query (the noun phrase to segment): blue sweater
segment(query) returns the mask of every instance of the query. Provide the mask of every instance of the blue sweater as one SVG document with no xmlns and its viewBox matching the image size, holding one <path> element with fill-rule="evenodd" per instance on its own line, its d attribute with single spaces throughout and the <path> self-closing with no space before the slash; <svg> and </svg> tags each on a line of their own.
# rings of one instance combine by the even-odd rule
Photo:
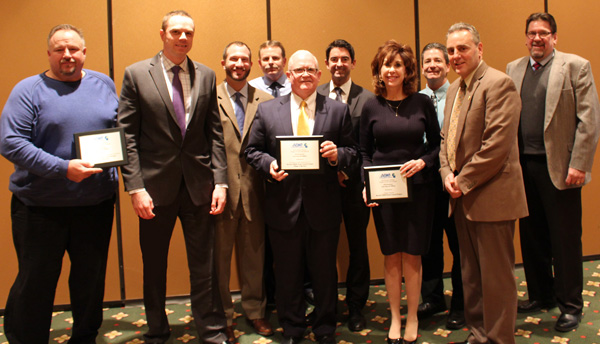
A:
<svg viewBox="0 0 600 344">
<path fill-rule="evenodd" d="M 103 74 L 89 70 L 84 70 L 86 74 L 79 82 L 64 82 L 49 78 L 44 73 L 27 78 L 18 83 L 11 92 L 0 118 L 0 153 L 14 164 L 15 170 L 10 178 L 9 189 L 23 202 L 29 206 L 84 206 L 97 204 L 112 197 L 117 189 L 118 178 L 115 168 L 108 168 L 101 173 L 90 176 L 79 183 L 72 182 L 66 178 L 69 160 L 76 158 L 73 133 L 83 132 L 114 127 L 116 122 L 118 99 L 113 81 Z"/>
</svg>

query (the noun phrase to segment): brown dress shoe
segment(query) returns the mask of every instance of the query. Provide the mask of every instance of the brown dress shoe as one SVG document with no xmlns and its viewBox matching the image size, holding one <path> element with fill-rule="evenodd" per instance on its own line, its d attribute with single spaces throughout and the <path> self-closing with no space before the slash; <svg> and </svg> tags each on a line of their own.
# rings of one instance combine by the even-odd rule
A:
<svg viewBox="0 0 600 344">
<path fill-rule="evenodd" d="M 231 343 L 235 343 L 236 341 L 234 330 L 232 326 L 227 326 L 225 329 L 225 335 L 227 336 L 227 340 Z"/>
<path fill-rule="evenodd" d="M 264 318 L 260 318 L 256 319 L 250 320 L 250 322 L 253 327 L 258 334 L 264 336 L 270 336 L 274 333 L 272 328 L 269 322 Z"/>
</svg>

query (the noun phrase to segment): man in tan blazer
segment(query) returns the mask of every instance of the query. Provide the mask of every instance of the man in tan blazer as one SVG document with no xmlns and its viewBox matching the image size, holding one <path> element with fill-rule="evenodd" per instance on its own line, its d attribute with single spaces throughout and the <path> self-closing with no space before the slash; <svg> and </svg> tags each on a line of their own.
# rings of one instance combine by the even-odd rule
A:
<svg viewBox="0 0 600 344">
<path fill-rule="evenodd" d="M 476 29 L 470 24 L 458 23 L 451 26 L 447 35 L 447 48 L 451 66 L 460 77 L 448 89 L 440 157 L 440 173 L 446 189 L 450 195 L 450 213 L 454 212 L 460 249 L 465 306 L 465 319 L 471 333 L 464 343 L 514 343 L 514 328 L 516 316 L 517 298 L 514 276 L 514 254 L 513 239 L 516 219 L 526 216 L 527 210 L 522 175 L 519 166 L 517 136 L 520 108 L 520 100 L 513 83 L 508 76 L 486 65 L 482 58 L 483 47 Z"/>
<path fill-rule="evenodd" d="M 263 206 L 264 202 L 264 183 L 254 168 L 248 165 L 243 156 L 256 111 L 259 103 L 274 97 L 249 85 L 247 81 L 251 66 L 251 52 L 248 46 L 241 42 L 232 42 L 225 47 L 221 63 L 226 73 L 226 81 L 217 86 L 217 99 L 227 155 L 228 189 L 227 196 L 228 200 L 223 213 L 216 217 L 216 234 L 215 257 L 220 293 L 227 320 L 226 334 L 232 343 L 236 341 L 232 325 L 233 315 L 233 306 L 229 287 L 232 252 L 235 245 L 243 308 L 249 321 L 259 335 L 268 336 L 274 334 L 271 326 L 265 318 L 266 302 L 263 283 L 264 247 L 265 238 Z"/>
<path fill-rule="evenodd" d="M 523 103 L 519 136 L 521 160 L 530 215 L 520 220 L 520 240 L 529 296 L 529 300 L 519 305 L 518 311 L 524 313 L 538 311 L 542 308 L 552 308 L 558 303 L 561 314 L 555 326 L 556 330 L 566 332 L 578 327 L 583 305 L 582 293 L 583 285 L 582 250 L 582 222 L 581 187 L 591 180 L 591 169 L 598 139 L 598 123 L 600 115 L 600 107 L 591 69 L 590 62 L 578 56 L 559 52 L 554 49 L 557 39 L 557 27 L 554 18 L 549 13 L 534 13 L 526 20 L 526 42 L 530 55 L 508 63 L 507 72 L 514 81 Z"/>
</svg>

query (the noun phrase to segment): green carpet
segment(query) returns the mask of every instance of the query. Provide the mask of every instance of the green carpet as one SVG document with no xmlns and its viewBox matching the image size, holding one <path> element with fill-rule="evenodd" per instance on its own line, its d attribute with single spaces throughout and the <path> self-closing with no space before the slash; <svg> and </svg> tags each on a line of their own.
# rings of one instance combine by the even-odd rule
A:
<svg viewBox="0 0 600 344">
<path fill-rule="evenodd" d="M 584 315 L 580 327 L 576 330 L 566 333 L 554 331 L 554 325 L 560 313 L 557 307 L 546 312 L 518 315 L 516 323 L 516 340 L 517 344 L 534 343 L 573 343 L 577 344 L 600 343 L 600 261 L 589 261 L 584 263 Z M 360 343 L 384 343 L 389 325 L 389 314 L 385 286 L 381 285 L 373 285 L 367 306 L 364 311 L 369 327 L 360 333 L 353 333 L 348 330 L 345 323 L 346 306 L 343 302 L 344 290 L 340 290 L 338 311 L 339 319 L 336 341 L 341 344 Z M 120 308 L 109 308 L 104 310 L 104 322 L 96 343 L 143 343 L 142 334 L 146 331 L 144 309 L 140 306 L 128 306 Z M 182 304 L 168 304 L 167 309 L 168 317 L 173 330 L 169 343 L 199 343 L 193 324 L 189 304 Z M 420 322 L 419 343 L 437 344 L 465 340 L 468 333 L 467 328 L 457 331 L 449 331 L 445 329 L 445 314 L 441 314 Z M 241 314 L 236 313 L 235 323 L 237 342 L 241 344 L 256 344 L 279 343 L 282 337 L 280 328 L 273 337 L 262 337 L 254 333 L 251 327 Z M 72 321 L 70 312 L 56 312 L 53 316 L 51 338 L 50 343 L 63 343 L 68 340 Z M 516 279 L 518 287 L 519 299 L 527 299 L 526 286 L 522 269 L 516 269 Z M 272 312 L 267 315 L 275 329 L 277 327 L 277 316 Z M 235 304 L 236 312 L 242 313 L 241 306 L 238 300 Z M 7 343 L 4 334 L 0 332 L 0 343 Z M 303 343 L 310 343 L 314 338 L 309 334 Z M 447 278 L 445 282 L 447 289 L 451 283 Z"/>
</svg>

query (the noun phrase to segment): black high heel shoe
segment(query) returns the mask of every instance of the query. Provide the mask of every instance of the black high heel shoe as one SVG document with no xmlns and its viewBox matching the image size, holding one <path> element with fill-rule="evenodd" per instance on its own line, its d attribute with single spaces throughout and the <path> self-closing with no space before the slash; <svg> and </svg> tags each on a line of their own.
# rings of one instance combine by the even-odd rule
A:
<svg viewBox="0 0 600 344">
<path fill-rule="evenodd" d="M 387 338 L 387 344 L 403 344 L 405 343 L 403 339 L 401 338 L 393 339 Z"/>
<path fill-rule="evenodd" d="M 417 339 L 413 340 L 415 341 L 409 341 L 411 342 L 404 340 L 403 343 L 406 344 L 417 344 Z"/>
</svg>

